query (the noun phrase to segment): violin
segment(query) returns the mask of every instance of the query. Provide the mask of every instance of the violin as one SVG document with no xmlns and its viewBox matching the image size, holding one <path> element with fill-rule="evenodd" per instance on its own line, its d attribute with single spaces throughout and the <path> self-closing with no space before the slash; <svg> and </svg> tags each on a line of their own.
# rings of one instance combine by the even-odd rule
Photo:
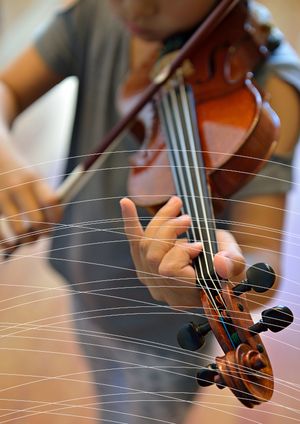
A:
<svg viewBox="0 0 300 424">
<path fill-rule="evenodd" d="M 153 58 L 127 80 L 123 88 L 122 107 L 127 101 L 131 106 L 130 111 L 101 142 L 99 149 L 74 169 L 58 190 L 62 205 L 70 201 L 86 182 L 91 174 L 91 169 L 101 166 L 108 152 L 113 151 L 129 126 L 143 148 L 131 159 L 131 171 L 128 183 L 128 191 L 136 203 L 154 211 L 172 195 L 176 193 L 183 200 L 183 211 L 192 217 L 193 224 L 188 234 L 189 241 L 202 241 L 203 251 L 194 263 L 199 291 L 207 322 L 201 326 L 190 322 L 178 332 L 178 342 L 184 349 L 197 350 L 203 345 L 205 336 L 209 331 L 213 332 L 224 353 L 197 374 L 197 381 L 202 386 L 215 384 L 220 388 L 228 387 L 244 405 L 251 408 L 272 398 L 274 383 L 271 363 L 259 333 L 267 330 L 278 332 L 292 323 L 293 315 L 289 308 L 281 305 L 264 311 L 260 322 L 254 323 L 249 312 L 244 294 L 250 290 L 261 293 L 271 288 L 275 280 L 274 272 L 269 265 L 260 263 L 249 268 L 244 281 L 234 284 L 219 277 L 214 269 L 213 258 L 217 252 L 216 229 L 214 214 L 222 210 L 224 200 L 235 192 L 256 173 L 272 153 L 278 133 L 279 121 L 264 95 L 253 82 L 252 74 L 276 44 L 272 38 L 270 27 L 260 23 L 250 14 L 245 0 L 222 0 L 195 32 L 185 40 L 178 54 L 173 52 L 173 47 L 182 44 L 182 40 L 171 40 L 172 48 L 166 47 L 167 53 L 154 65 Z M 150 116 L 150 121 L 144 120 L 143 116 Z"/>
<path fill-rule="evenodd" d="M 204 337 L 209 331 L 213 332 L 225 354 L 197 373 L 197 380 L 200 386 L 215 384 L 220 388 L 228 387 L 241 402 L 249 408 L 271 399 L 274 387 L 274 382 L 271 364 L 259 333 L 268 330 L 275 332 L 282 330 L 293 321 L 293 315 L 289 308 L 280 306 L 263 311 L 261 322 L 254 324 L 248 309 L 244 293 L 250 290 L 262 293 L 271 288 L 275 281 L 275 273 L 269 265 L 260 263 L 248 268 L 246 280 L 236 285 L 219 277 L 214 269 L 213 258 L 217 252 L 216 229 L 214 214 L 222 211 L 224 200 L 231 196 L 255 175 L 274 150 L 279 126 L 278 117 L 271 108 L 265 96 L 252 81 L 253 71 L 265 58 L 272 47 L 270 41 L 270 30 L 255 21 L 249 13 L 246 1 L 227 2 L 232 7 L 208 39 L 198 42 L 174 74 L 138 116 L 132 130 L 142 147 L 130 160 L 131 169 L 128 184 L 128 193 L 137 205 L 155 211 L 175 193 L 184 201 L 182 211 L 192 217 L 193 224 L 188 233 L 189 241 L 201 241 L 204 250 L 194 263 L 201 301 L 207 320 L 206 324 L 187 323 L 178 333 L 178 342 L 182 348 L 194 351 L 199 349 L 204 343 Z M 141 67 L 131 72 L 122 89 L 121 109 L 135 100 L 170 61 L 174 54 L 172 48 L 180 43 L 180 36 L 167 41 L 164 51 L 168 53 L 158 60 L 153 56 Z"/>
</svg>

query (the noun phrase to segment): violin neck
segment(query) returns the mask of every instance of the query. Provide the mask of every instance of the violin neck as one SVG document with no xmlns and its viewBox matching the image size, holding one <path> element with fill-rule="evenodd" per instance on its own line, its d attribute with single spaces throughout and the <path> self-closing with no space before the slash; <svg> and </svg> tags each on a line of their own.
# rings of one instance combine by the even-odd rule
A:
<svg viewBox="0 0 300 424">
<path fill-rule="evenodd" d="M 203 252 L 194 262 L 200 286 L 205 281 L 205 288 L 214 289 L 217 280 L 213 263 L 214 256 L 217 252 L 216 230 L 211 198 L 207 178 L 196 115 L 194 97 L 190 86 L 181 83 L 163 93 L 159 101 L 158 108 L 165 133 L 169 157 L 174 181 L 177 193 L 183 201 L 183 213 L 189 214 L 192 218 L 192 225 L 188 232 L 188 240 L 193 241 L 200 241 L 203 245 Z"/>
</svg>

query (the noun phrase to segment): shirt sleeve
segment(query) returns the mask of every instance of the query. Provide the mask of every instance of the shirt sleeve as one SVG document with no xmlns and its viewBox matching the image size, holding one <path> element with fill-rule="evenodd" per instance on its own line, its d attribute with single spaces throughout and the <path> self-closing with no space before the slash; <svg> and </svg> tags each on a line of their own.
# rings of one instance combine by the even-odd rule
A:
<svg viewBox="0 0 300 424">
<path fill-rule="evenodd" d="M 101 13 L 96 13 L 101 5 L 102 1 L 97 0 L 98 6 L 94 0 L 78 0 L 69 7 L 59 12 L 47 23 L 41 28 L 36 35 L 34 43 L 36 49 L 48 66 L 61 76 L 66 77 L 72 75 L 79 76 L 81 70 L 84 62 L 85 53 L 89 46 L 88 42 L 93 25 L 93 21 L 97 14 L 97 24 L 101 26 Z"/>
</svg>

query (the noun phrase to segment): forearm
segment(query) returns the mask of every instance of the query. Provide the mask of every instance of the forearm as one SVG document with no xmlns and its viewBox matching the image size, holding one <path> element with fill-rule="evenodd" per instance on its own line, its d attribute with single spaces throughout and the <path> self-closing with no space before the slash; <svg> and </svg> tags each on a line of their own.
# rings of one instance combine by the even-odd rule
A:
<svg viewBox="0 0 300 424">
<path fill-rule="evenodd" d="M 4 164 L 8 156 L 18 155 L 12 143 L 10 143 L 10 131 L 14 121 L 19 114 L 63 79 L 51 70 L 38 54 L 34 47 L 29 47 L 24 53 L 5 69 L 0 74 L 0 159 L 2 164 Z"/>
<path fill-rule="evenodd" d="M 57 207 L 58 201 L 56 194 L 32 167 L 28 166 L 15 144 L 11 142 L 11 129 L 15 119 L 19 114 L 61 79 L 50 72 L 33 49 L 29 49 L 22 59 L 13 64 L 0 74 L 0 197 L 1 217 L 6 218 L 11 231 L 15 236 L 22 235 L 29 230 L 37 231 L 36 236 L 39 234 L 39 230 L 44 229 L 55 222 L 58 222 L 61 216 L 61 209 Z M 6 231 L 2 233 L 0 227 L 0 241 L 6 245 Z M 35 236 L 29 235 L 21 240 L 27 242 L 32 241 Z"/>
<path fill-rule="evenodd" d="M 60 75 L 56 74 L 43 60 L 35 48 L 31 45 L 27 50 L 5 69 L 0 74 L 0 123 L 1 129 L 11 126 L 17 115 L 23 111 L 57 84 L 63 79 Z"/>
<path fill-rule="evenodd" d="M 14 143 L 11 142 L 12 137 L 11 134 L 11 129 L 14 121 L 19 114 L 19 110 L 18 103 L 15 97 L 13 91 L 0 79 L 0 168 L 2 173 L 9 172 L 11 168 L 12 158 L 18 162 L 23 163 L 16 147 Z"/>
</svg>

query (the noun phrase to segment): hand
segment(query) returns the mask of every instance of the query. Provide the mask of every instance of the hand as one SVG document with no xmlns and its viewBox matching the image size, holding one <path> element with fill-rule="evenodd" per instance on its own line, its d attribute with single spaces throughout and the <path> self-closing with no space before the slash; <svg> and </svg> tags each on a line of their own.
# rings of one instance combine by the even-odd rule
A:
<svg viewBox="0 0 300 424">
<path fill-rule="evenodd" d="M 5 225 L 0 226 L 0 248 L 9 248 L 13 243 L 15 238 L 21 236 L 22 244 L 36 240 L 41 235 L 47 233 L 52 224 L 60 220 L 62 212 L 61 207 L 58 206 L 58 200 L 54 192 L 48 185 L 44 183 L 39 175 L 31 168 L 27 166 L 11 144 L 7 144 L 2 143 L 0 149 L 0 214 L 5 220 Z M 4 230 L 5 227 L 9 229 L 8 234 Z"/>
<path fill-rule="evenodd" d="M 191 218 L 187 215 L 179 216 L 182 205 L 181 200 L 177 197 L 172 197 L 158 212 L 153 218 L 144 231 L 142 227 L 134 203 L 126 197 L 120 201 L 124 223 L 125 231 L 129 241 L 132 256 L 136 269 L 138 278 L 147 286 L 153 298 L 158 301 L 163 301 L 174 307 L 192 307 L 201 306 L 199 291 L 195 284 L 196 280 L 195 270 L 192 266 L 192 260 L 199 255 L 202 249 L 201 242 L 190 243 L 182 239 L 178 239 L 179 235 L 185 233 L 191 224 Z M 240 274 L 244 269 L 245 262 L 239 247 L 234 238 L 229 232 L 222 230 L 217 230 L 217 236 L 219 251 L 214 260 L 215 269 L 220 277 L 229 279 Z"/>
</svg>

